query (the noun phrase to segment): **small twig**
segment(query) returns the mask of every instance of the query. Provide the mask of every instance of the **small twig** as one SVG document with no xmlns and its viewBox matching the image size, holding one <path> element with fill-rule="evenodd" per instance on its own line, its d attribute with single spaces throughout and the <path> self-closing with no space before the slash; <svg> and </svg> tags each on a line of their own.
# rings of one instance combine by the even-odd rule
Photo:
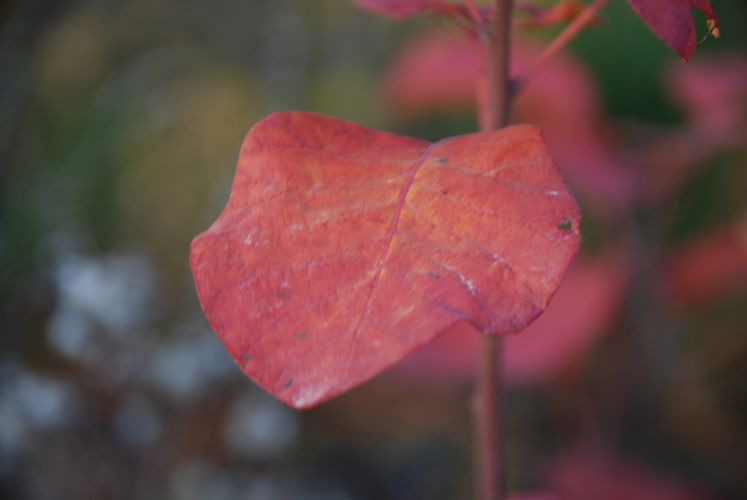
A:
<svg viewBox="0 0 747 500">
<path fill-rule="evenodd" d="M 513 85 L 514 90 L 517 91 L 524 87 L 547 63 L 555 57 L 591 22 L 595 19 L 599 12 L 606 4 L 608 0 L 596 0 L 588 6 L 550 43 L 540 55 L 524 72 L 521 76 L 517 78 Z"/>
</svg>

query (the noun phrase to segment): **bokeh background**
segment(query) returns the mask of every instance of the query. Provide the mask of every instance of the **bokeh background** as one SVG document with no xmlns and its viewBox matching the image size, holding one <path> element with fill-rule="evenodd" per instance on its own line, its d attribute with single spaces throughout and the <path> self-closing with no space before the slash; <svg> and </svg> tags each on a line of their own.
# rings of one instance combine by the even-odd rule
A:
<svg viewBox="0 0 747 500">
<path fill-rule="evenodd" d="M 477 122 L 469 86 L 457 77 L 475 71 L 470 49 L 444 40 L 457 32 L 445 19 L 393 23 L 358 10 L 350 0 L 0 0 L 0 499 L 172 499 L 176 500 L 369 499 L 467 499 L 472 491 L 469 403 L 472 333 L 452 334 L 386 375 L 320 408 L 300 414 L 283 407 L 243 377 L 210 330 L 198 304 L 187 265 L 190 238 L 208 227 L 227 199 L 239 145 L 252 124 L 272 111 L 290 109 L 317 111 L 374 127 L 431 139 L 474 131 Z M 506 407 L 509 476 L 512 490 L 557 492 L 573 499 L 635 499 L 747 498 L 747 29 L 747 5 L 741 0 L 713 0 L 722 22 L 722 40 L 703 42 L 691 63 L 685 66 L 648 31 L 623 0 L 611 0 L 601 23 L 575 40 L 570 55 L 556 62 L 517 103 L 517 119 L 541 123 L 584 209 L 584 248 L 552 308 L 509 352 Z M 535 46 L 559 28 L 521 30 L 521 60 L 530 60 Z M 431 61 L 410 74 L 414 61 Z"/>
</svg>

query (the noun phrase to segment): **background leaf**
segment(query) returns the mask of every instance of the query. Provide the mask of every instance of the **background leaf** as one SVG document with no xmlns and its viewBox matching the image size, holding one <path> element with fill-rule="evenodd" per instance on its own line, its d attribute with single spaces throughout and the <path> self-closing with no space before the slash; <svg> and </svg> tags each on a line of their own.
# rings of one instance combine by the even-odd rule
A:
<svg viewBox="0 0 747 500">
<path fill-rule="evenodd" d="M 668 46 L 677 53 L 686 61 L 692 57 L 696 47 L 697 37 L 690 9 L 695 8 L 702 12 L 707 18 L 708 29 L 714 37 L 719 37 L 718 22 L 711 4 L 709 0 L 628 0 L 633 9 L 657 36 Z"/>
</svg>

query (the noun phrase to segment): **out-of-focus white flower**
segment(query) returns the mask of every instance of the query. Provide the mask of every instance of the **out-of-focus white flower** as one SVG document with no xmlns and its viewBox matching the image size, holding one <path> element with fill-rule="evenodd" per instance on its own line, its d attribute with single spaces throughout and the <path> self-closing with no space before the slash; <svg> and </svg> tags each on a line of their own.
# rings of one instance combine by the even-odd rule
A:
<svg viewBox="0 0 747 500">
<path fill-rule="evenodd" d="M 225 446 L 232 452 L 243 457 L 263 459 L 280 457 L 288 451 L 294 445 L 299 433 L 298 415 L 273 399 L 257 392 L 250 392 L 237 399 L 230 408 L 227 416 L 223 434 Z"/>
</svg>

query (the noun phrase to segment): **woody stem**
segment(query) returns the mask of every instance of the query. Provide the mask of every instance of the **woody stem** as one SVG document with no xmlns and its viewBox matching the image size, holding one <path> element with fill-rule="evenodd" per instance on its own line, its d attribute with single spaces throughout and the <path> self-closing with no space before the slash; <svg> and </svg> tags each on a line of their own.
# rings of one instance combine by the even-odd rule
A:
<svg viewBox="0 0 747 500">
<path fill-rule="evenodd" d="M 477 500 L 501 500 L 505 499 L 506 485 L 505 478 L 503 420 L 501 412 L 502 394 L 501 371 L 502 337 L 482 334 L 481 340 L 475 399 L 474 415 L 476 463 L 475 467 L 476 495 Z"/>
<path fill-rule="evenodd" d="M 506 487 L 504 451 L 505 443 L 502 412 L 502 338 L 492 332 L 487 332 L 491 334 L 482 334 L 479 356 L 474 401 L 475 467 L 476 498 L 480 500 L 504 500 L 506 493 Z M 492 26 L 487 38 L 489 45 L 489 82 L 486 123 L 485 130 L 496 130 L 509 124 L 512 92 L 510 86 L 510 37 L 513 0 L 496 0 Z"/>
<path fill-rule="evenodd" d="M 496 0 L 495 9 L 491 32 L 489 34 L 489 81 L 487 119 L 487 130 L 495 130 L 508 125 L 510 117 L 512 92 L 510 86 L 510 52 L 511 20 L 513 9 L 513 0 Z"/>
</svg>

